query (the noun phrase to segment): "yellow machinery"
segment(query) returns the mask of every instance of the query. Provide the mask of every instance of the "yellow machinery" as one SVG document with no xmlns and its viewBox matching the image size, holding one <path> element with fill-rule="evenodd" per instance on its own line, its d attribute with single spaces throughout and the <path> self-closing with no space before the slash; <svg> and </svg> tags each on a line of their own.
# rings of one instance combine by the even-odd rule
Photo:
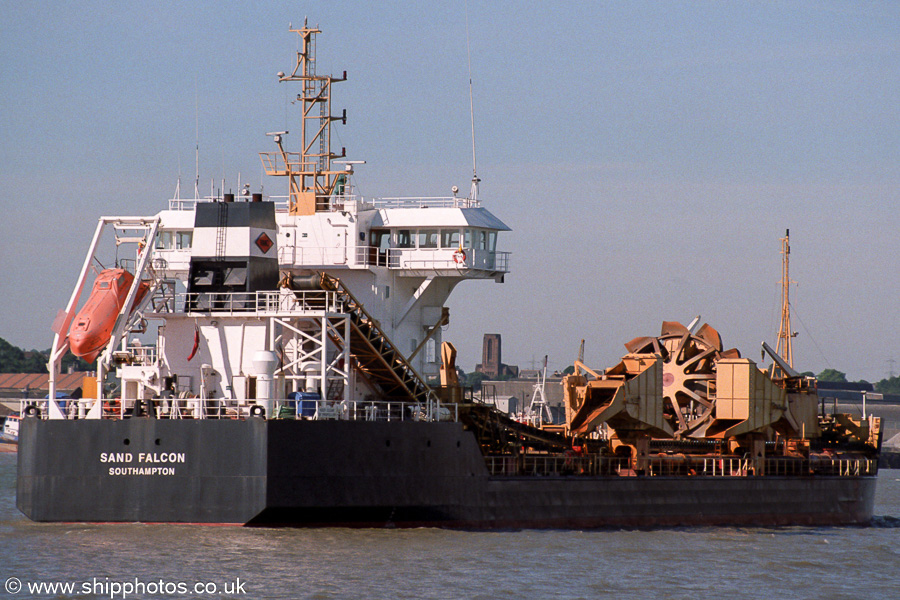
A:
<svg viewBox="0 0 900 600">
<path fill-rule="evenodd" d="M 734 349 L 724 351 L 718 331 L 706 324 L 695 333 L 680 323 L 664 322 L 659 337 L 638 337 L 625 345 L 629 351 L 619 364 L 601 373 L 589 369 L 579 361 L 573 374 L 563 379 L 568 434 L 575 436 L 589 436 L 604 424 L 615 438 L 640 450 L 647 447 L 650 439 L 701 440 L 729 441 L 762 454 L 764 442 L 778 439 L 806 440 L 820 436 L 814 379 L 799 376 L 789 368 L 774 378 Z"/>
</svg>

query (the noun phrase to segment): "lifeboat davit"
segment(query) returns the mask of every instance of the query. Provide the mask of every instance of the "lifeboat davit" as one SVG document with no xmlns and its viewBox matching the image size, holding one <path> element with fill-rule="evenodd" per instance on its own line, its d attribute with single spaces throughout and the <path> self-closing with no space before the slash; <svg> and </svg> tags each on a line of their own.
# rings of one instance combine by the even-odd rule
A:
<svg viewBox="0 0 900 600">
<path fill-rule="evenodd" d="M 77 314 L 69 333 L 69 346 L 72 353 L 88 362 L 93 362 L 108 343 L 118 315 L 124 304 L 134 279 L 133 275 L 124 268 L 104 269 L 95 279 L 89 299 Z M 143 280 L 139 285 L 134 303 L 137 307 L 150 288 Z"/>
</svg>

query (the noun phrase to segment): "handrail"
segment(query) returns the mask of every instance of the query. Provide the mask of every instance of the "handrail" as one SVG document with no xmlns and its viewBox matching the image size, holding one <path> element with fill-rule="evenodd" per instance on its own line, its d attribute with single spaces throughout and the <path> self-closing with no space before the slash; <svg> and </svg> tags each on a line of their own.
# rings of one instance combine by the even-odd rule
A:
<svg viewBox="0 0 900 600">
<path fill-rule="evenodd" d="M 344 309 L 335 292 L 323 290 L 295 291 L 276 290 L 274 291 L 242 292 L 201 292 L 181 293 L 161 292 L 154 295 L 149 304 L 155 313 L 194 312 L 225 314 L 240 314 L 245 315 L 249 312 L 272 313 L 339 313 Z"/>
<path fill-rule="evenodd" d="M 352 194 L 329 196 L 329 212 L 338 212 L 344 210 L 357 210 L 361 207 L 379 209 L 404 208 L 476 208 L 481 206 L 481 200 L 457 197 L 401 197 L 365 198 Z M 168 203 L 169 210 L 180 211 L 187 211 L 194 210 L 197 204 L 203 202 L 222 202 L 224 198 L 209 196 L 201 198 L 169 198 Z M 286 207 L 287 203 L 283 196 L 268 196 L 268 201 L 273 201 Z"/>
<path fill-rule="evenodd" d="M 509 272 L 511 252 L 468 248 L 453 248 L 381 248 L 369 245 L 361 245 L 344 247 L 322 246 L 291 245 L 278 247 L 278 258 L 280 265 L 293 264 L 309 266 L 355 266 L 359 267 L 382 266 L 391 269 L 404 269 L 470 271 Z"/>
<path fill-rule="evenodd" d="M 485 457 L 487 467 L 490 474 L 496 476 L 628 476 L 641 475 L 653 477 L 678 476 L 714 477 L 836 476 L 847 477 L 877 475 L 877 459 L 858 457 L 829 458 L 817 457 L 800 459 L 776 457 L 761 459 L 730 457 L 648 457 L 639 472 L 634 470 L 635 462 L 628 458 L 596 456 L 524 455 L 494 455 Z"/>
<path fill-rule="evenodd" d="M 427 403 L 400 401 L 347 401 L 279 399 L 273 402 L 273 414 L 265 416 L 274 419 L 338 420 L 369 421 L 428 421 L 430 413 Z M 240 419 L 254 416 L 254 409 L 261 400 L 243 401 L 224 399 L 176 398 L 172 397 L 141 401 L 140 407 L 135 399 L 102 399 L 102 419 L 122 419 L 146 416 L 163 419 Z M 64 419 L 85 419 L 98 399 L 74 399 L 65 398 L 56 400 Z M 27 415 L 26 410 L 30 405 L 38 409 L 38 418 L 50 419 L 49 399 L 21 400 L 20 402 L 20 414 Z M 459 416 L 458 405 L 439 406 L 433 420 L 458 421 Z"/>
</svg>

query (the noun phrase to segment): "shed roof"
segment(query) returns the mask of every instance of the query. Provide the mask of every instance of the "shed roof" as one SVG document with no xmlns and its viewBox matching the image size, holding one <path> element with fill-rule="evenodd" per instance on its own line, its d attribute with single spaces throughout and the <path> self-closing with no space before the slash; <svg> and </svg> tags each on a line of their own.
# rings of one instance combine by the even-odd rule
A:
<svg viewBox="0 0 900 600">
<path fill-rule="evenodd" d="M 45 373 L 0 373 L 0 390 L 14 390 L 20 392 L 24 389 L 45 391 L 49 390 L 49 374 Z M 56 386 L 58 391 L 70 391 L 82 386 L 83 378 L 90 374 L 88 372 L 61 373 L 57 378 Z"/>
</svg>

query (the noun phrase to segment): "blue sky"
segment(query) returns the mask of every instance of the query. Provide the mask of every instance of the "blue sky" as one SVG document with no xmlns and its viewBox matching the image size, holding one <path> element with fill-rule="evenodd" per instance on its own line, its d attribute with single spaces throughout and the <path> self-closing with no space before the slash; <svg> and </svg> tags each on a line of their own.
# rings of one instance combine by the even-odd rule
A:
<svg viewBox="0 0 900 600">
<path fill-rule="evenodd" d="M 829 366 L 872 381 L 884 378 L 899 355 L 898 200 L 900 179 L 900 4 L 889 2 L 484 2 L 468 1 L 481 195 L 485 205 L 514 229 L 500 244 L 514 254 L 506 283 L 466 282 L 451 297 L 451 325 L 444 335 L 460 348 L 460 365 L 469 370 L 479 359 L 482 332 L 502 333 L 505 362 L 526 367 L 549 353 L 552 369 L 570 365 L 583 337 L 589 363 L 609 367 L 624 353 L 624 341 L 657 333 L 662 320 L 689 320 L 698 314 L 719 330 L 726 344 L 757 360 L 760 340 L 774 340 L 779 318 L 780 237 L 791 228 L 796 367 L 817 372 Z M 358 170 L 359 189 L 366 196 L 446 195 L 453 184 L 467 190 L 471 172 L 465 0 L 449 2 L 270 2 L 260 6 L 149 2 L 7 3 L 0 11 L 0 173 L 5 189 L 0 240 L 0 336 L 21 347 L 49 348 L 53 315 L 65 305 L 100 214 L 154 214 L 172 193 L 180 172 L 187 191 L 194 173 L 195 129 L 199 121 L 202 191 L 213 178 L 235 188 L 238 179 L 280 194 L 282 182 L 263 178 L 257 152 L 271 149 L 264 132 L 292 127 L 286 89 L 274 73 L 291 68 L 297 38 L 286 27 L 307 17 L 319 26 L 318 71 L 349 74 L 335 89 L 335 110 L 348 109 L 348 125 L 337 129 L 336 144 L 367 164 Z"/>
</svg>

